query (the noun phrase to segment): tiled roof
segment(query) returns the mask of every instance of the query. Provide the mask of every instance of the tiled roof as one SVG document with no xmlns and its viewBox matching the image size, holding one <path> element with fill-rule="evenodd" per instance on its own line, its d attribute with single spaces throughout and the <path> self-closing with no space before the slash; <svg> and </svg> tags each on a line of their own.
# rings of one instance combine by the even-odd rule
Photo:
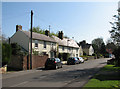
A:
<svg viewBox="0 0 120 89">
<path fill-rule="evenodd" d="M 72 39 L 65 38 L 64 37 L 62 41 L 60 38 L 59 38 L 55 36 L 52 36 L 59 45 L 63 46 L 67 46 L 72 47 L 79 48 L 78 44 Z"/>
<path fill-rule="evenodd" d="M 35 39 L 47 41 L 53 42 L 57 42 L 51 37 L 47 36 L 46 35 L 33 32 L 32 33 L 32 38 Z M 22 33 L 23 32 L 30 38 L 30 31 L 24 31 L 22 29 Z"/>
</svg>

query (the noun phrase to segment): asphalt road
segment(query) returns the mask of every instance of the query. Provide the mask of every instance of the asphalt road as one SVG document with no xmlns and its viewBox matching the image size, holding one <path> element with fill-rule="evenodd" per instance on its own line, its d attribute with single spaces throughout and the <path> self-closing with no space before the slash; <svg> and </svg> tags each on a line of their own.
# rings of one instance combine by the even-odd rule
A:
<svg viewBox="0 0 120 89">
<path fill-rule="evenodd" d="M 83 87 L 93 75 L 99 71 L 99 69 L 105 65 L 106 65 L 106 63 L 108 59 L 106 59 L 102 58 L 104 59 L 89 60 L 84 63 L 75 65 L 63 65 L 63 68 L 62 68 L 55 70 L 48 70 L 40 69 L 27 71 L 23 71 L 14 73 L 3 74 L 2 77 L 2 87 Z"/>
</svg>

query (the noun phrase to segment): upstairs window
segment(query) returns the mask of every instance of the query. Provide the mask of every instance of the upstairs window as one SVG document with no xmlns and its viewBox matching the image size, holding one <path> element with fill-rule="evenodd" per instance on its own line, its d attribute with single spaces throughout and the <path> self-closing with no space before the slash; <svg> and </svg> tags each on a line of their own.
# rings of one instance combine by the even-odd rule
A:
<svg viewBox="0 0 120 89">
<path fill-rule="evenodd" d="M 35 40 L 35 48 L 38 48 L 38 40 Z"/>
<path fill-rule="evenodd" d="M 64 45 L 62 48 L 63 52 L 64 50 Z"/>
<path fill-rule="evenodd" d="M 46 48 L 46 42 L 44 40 L 44 48 Z"/>
</svg>

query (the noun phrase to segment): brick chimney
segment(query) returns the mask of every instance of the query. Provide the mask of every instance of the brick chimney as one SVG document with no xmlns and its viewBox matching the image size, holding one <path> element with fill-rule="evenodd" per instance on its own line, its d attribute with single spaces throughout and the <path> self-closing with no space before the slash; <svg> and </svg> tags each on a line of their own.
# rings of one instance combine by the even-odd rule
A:
<svg viewBox="0 0 120 89">
<path fill-rule="evenodd" d="M 50 34 L 50 33 L 47 29 L 45 32 L 46 37 L 47 36 L 51 35 Z"/>
<path fill-rule="evenodd" d="M 63 39 L 63 31 L 59 31 L 58 36 L 62 41 Z"/>
<path fill-rule="evenodd" d="M 20 25 L 16 25 L 16 33 L 18 30 L 22 30 L 22 26 Z"/>
</svg>

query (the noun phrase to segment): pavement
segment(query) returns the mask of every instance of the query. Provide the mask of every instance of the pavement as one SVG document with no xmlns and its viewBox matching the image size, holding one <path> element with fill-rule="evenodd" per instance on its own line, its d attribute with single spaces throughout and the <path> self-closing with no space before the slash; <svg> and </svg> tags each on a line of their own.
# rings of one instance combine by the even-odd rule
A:
<svg viewBox="0 0 120 89">
<path fill-rule="evenodd" d="M 2 77 L 2 86 L 5 87 L 60 87 L 58 88 L 67 87 L 83 87 L 93 75 L 97 73 L 100 69 L 101 68 L 106 65 L 108 59 L 106 59 L 102 58 L 102 59 L 91 60 L 85 61 L 85 63 L 74 65 L 63 65 L 63 68 L 62 68 L 55 70 L 44 70 L 44 68 L 40 68 L 32 70 L 21 71 L 17 72 L 3 74 Z"/>
</svg>

